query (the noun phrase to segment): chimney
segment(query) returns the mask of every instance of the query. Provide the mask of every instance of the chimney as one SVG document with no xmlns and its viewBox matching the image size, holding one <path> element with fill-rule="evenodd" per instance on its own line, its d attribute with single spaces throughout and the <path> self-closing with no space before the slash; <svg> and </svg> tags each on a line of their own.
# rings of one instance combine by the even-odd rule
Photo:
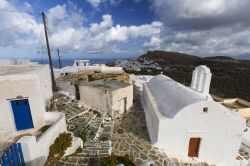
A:
<svg viewBox="0 0 250 166">
<path fill-rule="evenodd" d="M 201 66 L 196 67 L 194 71 L 193 72 L 192 79 L 191 88 L 197 91 L 207 95 L 209 94 L 210 85 L 211 81 L 212 73 L 211 73 L 209 68 L 208 67 L 204 65 L 199 65 Z"/>
</svg>

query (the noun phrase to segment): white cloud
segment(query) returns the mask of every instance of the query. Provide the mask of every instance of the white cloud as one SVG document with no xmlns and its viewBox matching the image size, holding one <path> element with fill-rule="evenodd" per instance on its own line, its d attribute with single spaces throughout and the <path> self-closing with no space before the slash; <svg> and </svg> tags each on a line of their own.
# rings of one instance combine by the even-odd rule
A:
<svg viewBox="0 0 250 166">
<path fill-rule="evenodd" d="M 249 5 L 250 7 L 250 1 L 242 0 L 206 0 L 202 1 L 198 0 L 152 0 L 152 8 L 157 16 L 163 24 L 163 29 L 160 36 L 161 50 L 167 50 L 184 52 L 202 56 L 217 55 L 223 54 L 224 55 L 236 55 L 250 53 L 249 42 L 244 36 L 250 35 L 250 21 L 248 18 L 250 14 Z"/>
<path fill-rule="evenodd" d="M 102 4 L 107 3 L 111 5 L 116 6 L 120 4 L 123 0 L 87 0 L 87 1 L 93 8 L 97 8 Z"/>
<path fill-rule="evenodd" d="M 92 7 L 96 8 L 100 5 L 103 0 L 88 0 L 86 1 L 90 3 Z"/>
<path fill-rule="evenodd" d="M 0 15 L 1 25 L 0 29 L 1 35 L 0 42 L 0 46 L 9 46 L 9 45 L 13 46 L 17 46 L 18 43 L 19 45 L 21 41 L 25 44 L 29 43 L 30 42 L 36 42 L 36 40 L 31 41 L 31 39 L 25 40 L 22 39 L 23 37 L 24 36 L 32 34 L 36 38 L 39 34 L 41 32 L 42 26 L 41 24 L 37 23 L 33 17 L 32 15 L 22 13 L 18 13 L 2 12 Z M 16 10 L 16 8 L 7 1 L 5 0 L 0 0 L 0 8 L 3 9 L 12 10 Z"/>
<path fill-rule="evenodd" d="M 124 26 L 117 24 L 115 26 L 111 15 L 107 14 L 102 16 L 102 21 L 96 23 L 92 23 L 88 25 L 85 24 L 85 18 L 82 12 L 75 7 L 70 7 L 66 5 L 58 5 L 50 9 L 46 12 L 49 34 L 49 39 L 52 50 L 58 48 L 65 52 L 92 53 L 118 53 L 124 51 L 119 49 L 121 44 L 130 44 L 139 39 L 143 42 L 138 46 L 138 50 L 149 48 L 159 48 L 160 42 L 159 36 L 162 28 L 162 23 L 157 21 L 151 23 L 138 26 Z M 16 13 L 14 17 L 10 14 L 7 13 L 3 15 L 0 15 L 0 19 L 2 20 L 2 24 L 1 28 L 5 29 L 14 25 L 20 25 L 20 26 L 3 35 L 3 38 L 0 38 L 0 50 L 6 47 L 25 47 L 36 52 L 45 50 L 34 50 L 41 43 L 45 48 L 45 41 L 44 37 L 43 24 L 37 21 L 38 19 L 28 14 L 22 14 Z M 0 8 L 15 10 L 18 10 L 11 3 L 5 0 L 0 0 Z"/>
</svg>

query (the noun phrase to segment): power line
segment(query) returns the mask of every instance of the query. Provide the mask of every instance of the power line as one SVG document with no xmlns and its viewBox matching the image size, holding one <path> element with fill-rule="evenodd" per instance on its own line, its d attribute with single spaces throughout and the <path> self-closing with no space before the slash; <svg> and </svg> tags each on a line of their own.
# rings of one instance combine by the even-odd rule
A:
<svg viewBox="0 0 250 166">
<path fill-rule="evenodd" d="M 42 13 L 29 12 L 19 11 L 12 10 L 4 9 L 2 9 L 0 8 L 0 11 L 8 12 L 13 13 L 17 13 L 26 14 L 30 14 L 37 15 Z"/>
<path fill-rule="evenodd" d="M 20 24 L 13 26 L 5 29 L 1 31 L 0 32 L 1 33 L 3 33 L 18 27 Z"/>
</svg>

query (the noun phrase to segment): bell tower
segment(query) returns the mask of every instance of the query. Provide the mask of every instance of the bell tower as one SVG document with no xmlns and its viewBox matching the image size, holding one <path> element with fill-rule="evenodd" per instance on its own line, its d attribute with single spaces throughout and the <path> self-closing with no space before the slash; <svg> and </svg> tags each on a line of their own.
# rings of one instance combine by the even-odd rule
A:
<svg viewBox="0 0 250 166">
<path fill-rule="evenodd" d="M 212 74 L 210 70 L 207 66 L 203 65 L 199 65 L 201 66 L 196 67 L 193 72 L 192 79 L 191 88 L 197 91 L 207 95 L 209 94 L 211 80 Z"/>
</svg>

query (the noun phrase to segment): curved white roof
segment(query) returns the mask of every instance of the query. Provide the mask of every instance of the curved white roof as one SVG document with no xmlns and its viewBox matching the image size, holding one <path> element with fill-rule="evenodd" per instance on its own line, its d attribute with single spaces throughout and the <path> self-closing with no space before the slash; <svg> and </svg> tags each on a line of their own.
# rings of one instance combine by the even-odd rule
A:
<svg viewBox="0 0 250 166">
<path fill-rule="evenodd" d="M 173 118 L 177 113 L 185 107 L 189 105 L 197 102 L 206 100 L 207 96 L 181 84 L 164 75 L 160 74 L 152 78 L 147 84 L 159 110 L 164 115 L 169 118 Z"/>
</svg>

